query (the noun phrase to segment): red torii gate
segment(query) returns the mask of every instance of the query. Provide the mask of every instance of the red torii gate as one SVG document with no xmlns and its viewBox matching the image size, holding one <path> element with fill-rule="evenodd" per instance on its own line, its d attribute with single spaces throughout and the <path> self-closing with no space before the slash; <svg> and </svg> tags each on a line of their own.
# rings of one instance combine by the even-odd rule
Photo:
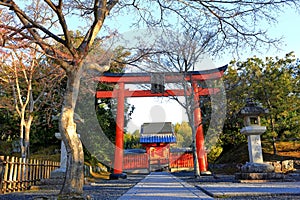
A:
<svg viewBox="0 0 300 200">
<path fill-rule="evenodd" d="M 151 73 L 104 73 L 103 76 L 98 77 L 96 80 L 100 82 L 118 84 L 118 88 L 113 91 L 96 91 L 96 98 L 117 98 L 116 133 L 114 168 L 114 174 L 118 176 L 122 174 L 123 170 L 123 165 L 124 123 L 124 99 L 127 97 L 159 97 L 178 96 L 182 96 L 191 94 L 191 89 L 185 91 L 182 89 L 164 90 L 161 92 L 154 92 L 150 90 L 133 90 L 125 89 L 125 84 L 151 84 Z M 198 86 L 198 81 L 203 81 L 208 80 L 219 79 L 223 76 L 224 72 L 227 68 L 227 65 L 219 68 L 201 71 L 192 71 L 183 73 L 177 72 L 165 72 L 160 75 L 164 77 L 164 83 L 176 83 L 184 81 L 192 82 L 192 87 L 194 94 L 194 101 L 199 104 L 199 96 L 203 96 L 213 94 L 219 92 L 219 88 L 203 88 Z M 204 139 L 204 134 L 203 132 L 201 111 L 199 105 L 194 111 L 195 128 L 197 126 L 196 139 L 196 145 L 199 167 L 201 172 L 205 172 L 209 169 L 205 152 Z"/>
</svg>

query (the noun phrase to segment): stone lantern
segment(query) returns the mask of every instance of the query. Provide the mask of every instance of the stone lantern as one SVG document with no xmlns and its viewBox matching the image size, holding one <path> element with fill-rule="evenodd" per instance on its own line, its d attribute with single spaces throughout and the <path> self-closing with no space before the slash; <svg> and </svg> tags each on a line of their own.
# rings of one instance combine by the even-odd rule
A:
<svg viewBox="0 0 300 200">
<path fill-rule="evenodd" d="M 244 119 L 244 126 L 241 130 L 241 133 L 247 135 L 248 143 L 248 147 L 250 163 L 263 163 L 263 159 L 262 152 L 260 135 L 266 131 L 266 127 L 265 126 L 261 126 L 260 119 L 261 116 L 267 114 L 268 110 L 256 105 L 253 101 L 254 100 L 250 98 L 246 100 L 246 106 L 241 109 L 240 114 Z"/>
<path fill-rule="evenodd" d="M 248 143 L 249 159 L 250 161 L 245 164 L 241 167 L 241 173 L 236 173 L 236 179 L 248 181 L 258 180 L 277 179 L 281 179 L 283 174 L 278 174 L 274 173 L 274 166 L 270 164 L 263 162 L 263 159 L 260 135 L 266 131 L 266 127 L 261 125 L 260 121 L 260 117 L 268 113 L 268 110 L 261 107 L 256 104 L 251 98 L 250 98 L 246 100 L 246 106 L 241 109 L 239 114 L 243 117 L 244 121 L 244 127 L 239 131 L 243 134 L 247 135 Z"/>
</svg>

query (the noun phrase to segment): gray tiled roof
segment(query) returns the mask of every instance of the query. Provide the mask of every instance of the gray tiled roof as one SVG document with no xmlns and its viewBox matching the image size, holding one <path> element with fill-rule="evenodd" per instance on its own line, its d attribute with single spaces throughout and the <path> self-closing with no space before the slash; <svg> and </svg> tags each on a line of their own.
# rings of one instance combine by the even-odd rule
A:
<svg viewBox="0 0 300 200">
<path fill-rule="evenodd" d="M 140 143 L 174 143 L 176 142 L 176 138 L 174 132 L 173 127 L 171 122 L 158 122 L 156 123 L 144 123 L 141 128 L 141 132 Z"/>
<path fill-rule="evenodd" d="M 141 134 L 163 134 L 170 133 L 168 134 L 174 133 L 173 127 L 171 122 L 157 122 L 153 123 L 144 123 L 141 128 Z"/>
</svg>

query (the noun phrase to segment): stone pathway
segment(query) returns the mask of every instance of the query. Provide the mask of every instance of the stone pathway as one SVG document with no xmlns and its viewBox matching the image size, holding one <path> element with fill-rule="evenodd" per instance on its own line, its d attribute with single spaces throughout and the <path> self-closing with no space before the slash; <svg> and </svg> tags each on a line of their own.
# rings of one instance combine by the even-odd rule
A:
<svg viewBox="0 0 300 200">
<path fill-rule="evenodd" d="M 274 182 L 252 183 L 222 182 L 200 182 L 192 185 L 166 172 L 153 172 L 128 191 L 117 200 L 180 200 L 184 200 L 201 199 L 205 200 L 222 198 L 229 199 L 273 199 L 271 198 L 280 199 L 300 199 L 300 182 Z"/>
<path fill-rule="evenodd" d="M 206 194 L 205 193 L 191 185 L 166 172 L 153 172 L 123 195 L 117 200 L 174 200 L 178 199 L 182 200 L 207 199 L 214 199 Z"/>
</svg>

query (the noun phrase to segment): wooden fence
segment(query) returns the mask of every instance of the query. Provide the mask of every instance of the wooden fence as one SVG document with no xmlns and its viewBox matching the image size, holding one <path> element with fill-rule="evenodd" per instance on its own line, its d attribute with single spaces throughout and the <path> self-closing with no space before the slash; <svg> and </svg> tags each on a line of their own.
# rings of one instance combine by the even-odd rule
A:
<svg viewBox="0 0 300 200">
<path fill-rule="evenodd" d="M 24 159 L 16 157 L 11 157 L 7 156 L 6 159 L 4 156 L 0 156 L 0 193 L 8 193 L 18 191 L 26 190 L 30 188 L 30 186 L 35 185 L 42 179 L 50 178 L 50 172 L 60 167 L 60 163 L 51 161 L 41 161 L 34 159 Z"/>
<path fill-rule="evenodd" d="M 149 169 L 151 164 L 157 164 L 157 163 L 169 165 L 169 169 L 176 168 L 176 169 L 183 168 L 193 168 L 194 163 L 193 160 L 193 154 L 191 153 L 182 153 L 178 152 L 180 153 L 170 153 L 170 155 L 168 159 L 162 158 L 154 161 L 156 161 L 157 162 L 150 163 L 149 159 L 149 155 L 145 153 L 143 154 L 128 154 L 124 156 L 123 163 L 123 169 L 127 170 L 131 169 Z"/>
</svg>

